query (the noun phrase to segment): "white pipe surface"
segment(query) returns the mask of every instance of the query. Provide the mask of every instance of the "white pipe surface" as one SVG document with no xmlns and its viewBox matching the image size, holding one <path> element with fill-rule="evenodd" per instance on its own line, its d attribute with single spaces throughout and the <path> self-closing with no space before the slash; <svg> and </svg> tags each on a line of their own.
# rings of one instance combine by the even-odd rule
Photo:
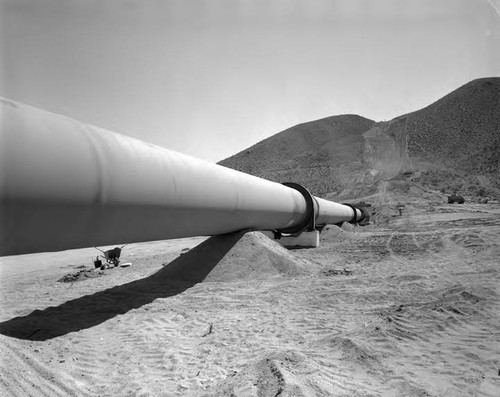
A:
<svg viewBox="0 0 500 397">
<path fill-rule="evenodd" d="M 306 203 L 302 193 L 288 187 L 185 155 L 35 108 L 0 98 L 0 256 L 35 252 L 52 251 L 92 246 L 219 234 L 246 229 L 285 229 L 306 222 Z M 337 223 L 351 220 L 353 216 L 352 208 L 317 198 L 322 211 L 318 214 L 321 221 Z"/>
<path fill-rule="evenodd" d="M 347 221 L 357 222 L 361 220 L 363 216 L 362 212 L 358 209 L 354 209 L 348 206 L 334 202 L 319 198 L 315 197 L 315 199 L 318 205 L 318 209 L 316 213 L 316 219 L 315 221 L 317 225 L 335 224 Z M 356 216 L 354 219 L 354 215 Z"/>
</svg>

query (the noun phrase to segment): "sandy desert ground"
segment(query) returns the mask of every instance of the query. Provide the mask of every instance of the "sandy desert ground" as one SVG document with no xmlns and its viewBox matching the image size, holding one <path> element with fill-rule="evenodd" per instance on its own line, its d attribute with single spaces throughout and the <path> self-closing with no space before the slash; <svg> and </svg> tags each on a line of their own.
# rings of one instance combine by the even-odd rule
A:
<svg viewBox="0 0 500 397">
<path fill-rule="evenodd" d="M 320 248 L 287 251 L 258 232 L 208 238 L 196 238 L 128 245 L 121 258 L 133 266 L 105 270 L 102 275 L 68 283 L 57 282 L 64 275 L 91 268 L 92 249 L 2 258 L 1 271 L 0 355 L 1 359 L 0 396 L 56 395 L 224 396 L 500 396 L 500 204 L 451 205 L 423 197 L 409 201 L 400 217 L 393 204 L 378 203 L 373 224 L 364 228 L 330 226 L 322 233 Z"/>
</svg>

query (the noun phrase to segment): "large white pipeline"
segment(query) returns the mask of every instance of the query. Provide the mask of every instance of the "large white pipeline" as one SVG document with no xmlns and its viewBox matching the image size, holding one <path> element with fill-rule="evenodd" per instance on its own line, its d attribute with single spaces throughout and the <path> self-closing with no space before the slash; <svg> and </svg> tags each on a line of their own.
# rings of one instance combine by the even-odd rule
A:
<svg viewBox="0 0 500 397">
<path fill-rule="evenodd" d="M 352 207 L 312 197 L 312 207 L 304 190 L 272 182 L 172 151 L 65 117 L 5 99 L 0 99 L 0 256 L 124 243 L 221 234 L 246 229 L 294 232 L 321 224 L 360 221 L 363 216 L 362 212 Z"/>
</svg>

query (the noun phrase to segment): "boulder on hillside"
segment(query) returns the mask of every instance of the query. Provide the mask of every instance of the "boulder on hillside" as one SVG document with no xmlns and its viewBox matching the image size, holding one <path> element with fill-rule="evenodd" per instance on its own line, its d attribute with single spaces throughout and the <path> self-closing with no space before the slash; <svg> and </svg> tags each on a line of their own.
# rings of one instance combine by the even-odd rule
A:
<svg viewBox="0 0 500 397">
<path fill-rule="evenodd" d="M 463 197 L 458 195 L 450 195 L 452 196 L 448 196 L 448 204 L 452 204 L 456 203 L 460 204 L 464 204 L 465 201 Z"/>
</svg>

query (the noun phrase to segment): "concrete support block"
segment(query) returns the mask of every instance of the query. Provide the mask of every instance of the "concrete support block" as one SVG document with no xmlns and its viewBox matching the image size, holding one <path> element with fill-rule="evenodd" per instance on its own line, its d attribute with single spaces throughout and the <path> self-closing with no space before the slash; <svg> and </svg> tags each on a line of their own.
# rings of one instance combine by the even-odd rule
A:
<svg viewBox="0 0 500 397">
<path fill-rule="evenodd" d="M 262 231 L 262 233 L 275 241 L 285 247 L 290 248 L 294 247 L 301 248 L 315 248 L 319 246 L 319 231 L 313 230 L 315 231 L 307 231 L 303 232 L 296 236 L 291 236 L 285 235 L 278 239 L 274 239 L 274 233 L 270 231 Z"/>
</svg>

